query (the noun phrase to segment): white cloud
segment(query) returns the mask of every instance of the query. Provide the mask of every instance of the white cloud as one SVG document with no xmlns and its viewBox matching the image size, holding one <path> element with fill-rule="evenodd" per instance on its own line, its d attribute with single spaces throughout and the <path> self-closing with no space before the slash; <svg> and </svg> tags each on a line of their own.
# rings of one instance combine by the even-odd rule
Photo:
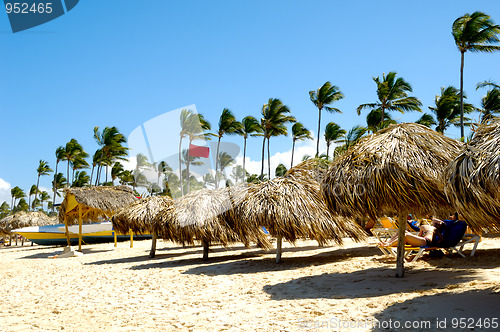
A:
<svg viewBox="0 0 500 332">
<path fill-rule="evenodd" d="M 1 178 L 0 179 L 0 203 L 1 205 L 4 201 L 7 202 L 10 206 L 11 196 L 11 192 L 10 194 L 11 187 L 10 183 L 9 183 Z"/>
<path fill-rule="evenodd" d="M 316 140 L 310 140 L 302 142 L 296 142 L 294 153 L 294 166 L 302 162 L 302 158 L 307 155 L 313 157 L 316 153 Z M 271 156 L 271 177 L 274 177 L 275 168 L 280 164 L 284 164 L 287 169 L 290 169 L 291 158 L 292 154 L 292 148 L 284 152 L 279 152 Z M 258 161 L 252 161 L 247 155 L 245 165 L 246 171 L 252 174 L 260 174 L 262 165 L 260 160 Z M 323 139 L 320 142 L 320 153 L 326 152 L 326 144 Z M 268 163 L 267 158 L 264 161 L 264 173 L 267 174 L 268 170 Z M 243 165 L 243 157 L 239 156 L 236 161 L 238 165 Z M 330 146 L 330 156 L 333 152 L 334 147 Z"/>
</svg>

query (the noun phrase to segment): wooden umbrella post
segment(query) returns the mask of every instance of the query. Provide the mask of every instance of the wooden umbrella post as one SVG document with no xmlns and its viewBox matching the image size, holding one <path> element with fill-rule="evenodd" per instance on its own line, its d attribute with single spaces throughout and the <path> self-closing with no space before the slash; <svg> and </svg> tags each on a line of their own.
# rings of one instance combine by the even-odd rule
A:
<svg viewBox="0 0 500 332">
<path fill-rule="evenodd" d="M 82 252 L 81 251 L 82 239 L 82 209 L 81 204 L 78 205 L 78 209 L 79 227 L 79 247 L 78 251 Z"/>
<path fill-rule="evenodd" d="M 281 263 L 282 249 L 282 236 L 277 235 L 277 241 L 276 258 L 276 263 Z"/>
<path fill-rule="evenodd" d="M 153 232 L 152 237 L 152 243 L 151 250 L 149 256 L 150 258 L 154 258 L 155 257 L 156 245 L 157 237 L 156 232 Z"/>
<path fill-rule="evenodd" d="M 132 229 L 129 230 L 130 234 L 130 248 L 133 248 L 133 233 Z"/>
<path fill-rule="evenodd" d="M 398 279 L 404 277 L 404 259 L 405 249 L 404 251 L 405 243 L 405 238 L 406 224 L 407 212 L 403 213 L 399 213 L 399 219 L 398 217 L 399 224 L 398 245 L 397 249 L 396 276 Z"/>
<path fill-rule="evenodd" d="M 69 231 L 67 220 L 67 216 L 65 214 L 64 216 L 65 232 L 65 234 L 67 239 L 68 249 L 71 245 Z"/>
<path fill-rule="evenodd" d="M 209 248 L 209 242 L 207 240 L 203 240 L 202 242 L 203 248 L 203 259 L 204 261 L 208 260 Z"/>
</svg>

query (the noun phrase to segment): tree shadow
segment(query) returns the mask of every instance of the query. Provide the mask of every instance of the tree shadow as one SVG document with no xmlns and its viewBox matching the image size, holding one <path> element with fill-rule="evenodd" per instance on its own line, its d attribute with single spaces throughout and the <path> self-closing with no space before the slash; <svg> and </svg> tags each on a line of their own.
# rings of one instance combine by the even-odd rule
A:
<svg viewBox="0 0 500 332">
<path fill-rule="evenodd" d="M 481 249 L 479 244 L 474 256 L 470 256 L 471 250 L 464 250 L 463 254 L 467 257 L 462 257 L 456 253 L 450 255 L 446 255 L 441 258 L 426 259 L 427 263 L 433 266 L 443 268 L 449 267 L 458 268 L 484 268 L 486 269 L 491 268 L 495 268 L 499 266 L 498 257 L 500 257 L 500 248 Z"/>
<path fill-rule="evenodd" d="M 392 294 L 418 292 L 436 288 L 441 288 L 466 282 L 477 279 L 475 273 L 467 269 L 448 270 L 431 269 L 418 269 L 406 268 L 405 278 L 396 278 L 394 268 L 388 268 L 381 267 L 345 273 L 334 273 L 303 277 L 272 285 L 266 285 L 263 290 L 270 295 L 272 300 L 318 299 L 316 298 L 341 299 L 349 298 L 351 299 L 382 296 Z"/>
<path fill-rule="evenodd" d="M 396 303 L 386 308 L 375 315 L 375 319 L 379 321 L 379 324 L 374 326 L 373 331 L 380 331 L 385 330 L 383 323 L 397 320 L 403 323 L 400 317 L 404 317 L 404 321 L 413 322 L 426 323 L 427 330 L 464 330 L 469 329 L 480 330 L 483 328 L 486 330 L 498 330 L 498 321 L 497 322 L 497 328 L 475 325 L 480 320 L 484 324 L 488 318 L 490 325 L 494 317 L 498 320 L 498 303 L 500 303 L 500 294 L 497 289 L 488 288 L 490 289 L 471 290 L 460 293 L 442 293 L 417 297 L 400 303 Z M 461 323 L 465 325 L 458 325 Z"/>
<path fill-rule="evenodd" d="M 357 248 L 337 249 L 330 251 L 323 251 L 317 254 L 305 256 L 282 257 L 282 262 L 276 265 L 276 260 L 274 255 L 275 251 L 259 251 L 238 256 L 232 255 L 222 256 L 211 258 L 207 261 L 199 261 L 205 264 L 192 268 L 183 273 L 188 274 L 222 275 L 245 274 L 273 271 L 282 271 L 295 269 L 310 266 L 318 266 L 347 260 L 353 257 L 369 257 L 376 256 L 377 252 L 371 247 L 361 247 Z M 291 252 L 303 251 L 321 248 L 319 247 L 295 247 L 282 249 L 284 253 Z M 266 254 L 272 254 L 272 257 L 264 257 L 260 259 L 244 260 L 246 258 L 250 258 L 252 254 L 256 257 Z M 190 263 L 195 263 L 192 259 Z"/>
</svg>

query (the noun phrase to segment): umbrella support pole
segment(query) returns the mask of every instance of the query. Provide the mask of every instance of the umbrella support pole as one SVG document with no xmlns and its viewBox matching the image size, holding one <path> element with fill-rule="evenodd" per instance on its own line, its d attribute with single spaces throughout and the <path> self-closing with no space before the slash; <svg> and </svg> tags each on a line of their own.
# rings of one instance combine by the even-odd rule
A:
<svg viewBox="0 0 500 332">
<path fill-rule="evenodd" d="M 149 256 L 150 258 L 154 258 L 155 256 L 156 247 L 157 237 L 156 232 L 153 232 L 152 237 L 152 243 L 150 252 Z"/>
<path fill-rule="evenodd" d="M 404 248 L 405 244 L 405 239 L 407 212 L 401 213 L 400 211 L 398 220 L 399 224 L 398 244 L 397 249 L 396 273 L 396 278 L 403 278 L 405 273 L 404 266 L 404 256 L 405 252 Z"/>
<path fill-rule="evenodd" d="M 283 237 L 279 236 L 277 238 L 276 244 L 277 242 L 276 257 L 276 264 L 281 263 L 282 249 L 282 238 Z"/>
<path fill-rule="evenodd" d="M 130 230 L 130 248 L 133 248 L 133 232 L 130 228 L 129 232 Z"/>
<path fill-rule="evenodd" d="M 209 248 L 209 242 L 205 240 L 202 241 L 203 249 L 203 259 L 204 261 L 208 260 Z"/>
</svg>

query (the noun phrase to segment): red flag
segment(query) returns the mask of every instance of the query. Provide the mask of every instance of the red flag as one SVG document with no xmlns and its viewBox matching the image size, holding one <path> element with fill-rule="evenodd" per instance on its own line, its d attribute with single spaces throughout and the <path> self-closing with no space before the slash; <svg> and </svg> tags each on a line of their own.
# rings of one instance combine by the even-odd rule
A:
<svg viewBox="0 0 500 332">
<path fill-rule="evenodd" d="M 209 147 L 204 147 L 191 144 L 190 143 L 189 151 L 189 155 L 195 157 L 199 157 L 208 158 L 209 156 Z"/>
</svg>

